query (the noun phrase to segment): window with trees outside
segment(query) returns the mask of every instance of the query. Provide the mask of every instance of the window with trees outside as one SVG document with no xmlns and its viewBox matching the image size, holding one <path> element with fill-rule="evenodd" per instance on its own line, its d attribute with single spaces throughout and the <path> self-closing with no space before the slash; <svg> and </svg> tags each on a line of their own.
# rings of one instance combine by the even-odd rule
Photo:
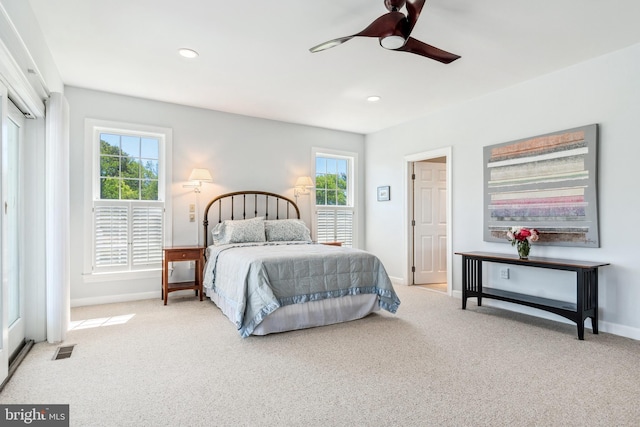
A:
<svg viewBox="0 0 640 427">
<path fill-rule="evenodd" d="M 92 272 L 121 272 L 160 268 L 162 261 L 162 250 L 164 241 L 165 205 L 164 182 L 165 166 L 165 135 L 139 131 L 94 127 L 93 132 L 94 157 L 93 166 L 93 255 L 91 264 Z"/>
<path fill-rule="evenodd" d="M 353 221 L 354 215 L 353 180 L 354 172 L 353 157 L 316 153 L 315 160 L 315 197 L 316 213 L 315 224 L 316 240 L 321 243 L 328 242 L 341 242 L 343 246 L 351 247 L 353 243 Z"/>
</svg>

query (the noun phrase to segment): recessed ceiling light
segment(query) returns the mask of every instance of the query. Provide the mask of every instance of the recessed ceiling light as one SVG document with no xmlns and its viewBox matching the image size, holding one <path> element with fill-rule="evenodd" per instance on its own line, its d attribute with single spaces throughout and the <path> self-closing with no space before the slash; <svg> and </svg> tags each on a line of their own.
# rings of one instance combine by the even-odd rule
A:
<svg viewBox="0 0 640 427">
<path fill-rule="evenodd" d="M 198 52 L 197 52 L 194 50 L 186 48 L 182 48 L 178 50 L 178 51 L 180 55 L 186 58 L 195 58 L 199 56 Z"/>
<path fill-rule="evenodd" d="M 381 100 L 381 97 L 379 96 L 369 96 L 368 98 L 367 96 L 367 101 L 372 102 L 376 102 Z"/>
</svg>

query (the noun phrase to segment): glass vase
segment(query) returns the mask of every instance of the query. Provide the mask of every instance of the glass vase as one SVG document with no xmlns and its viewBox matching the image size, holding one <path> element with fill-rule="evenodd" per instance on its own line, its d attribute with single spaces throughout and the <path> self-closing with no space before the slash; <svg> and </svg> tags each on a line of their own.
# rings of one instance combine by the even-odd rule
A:
<svg viewBox="0 0 640 427">
<path fill-rule="evenodd" d="M 529 254 L 530 250 L 530 243 L 526 240 L 522 240 L 524 241 L 518 241 L 516 244 L 519 257 L 519 258 L 524 260 L 528 259 Z"/>
</svg>

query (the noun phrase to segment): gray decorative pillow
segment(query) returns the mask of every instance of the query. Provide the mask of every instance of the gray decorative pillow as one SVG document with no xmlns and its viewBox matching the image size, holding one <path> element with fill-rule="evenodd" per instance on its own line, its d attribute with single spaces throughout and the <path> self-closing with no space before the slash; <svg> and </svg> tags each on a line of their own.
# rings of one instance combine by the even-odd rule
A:
<svg viewBox="0 0 640 427">
<path fill-rule="evenodd" d="M 212 231 L 214 243 L 214 245 L 220 245 L 232 243 L 239 243 L 262 242 L 266 242 L 265 233 L 264 217 L 257 217 L 252 219 L 242 220 L 226 220 L 216 225 Z"/>
<path fill-rule="evenodd" d="M 304 241 L 311 242 L 310 231 L 302 220 L 296 219 L 286 219 L 284 220 L 273 220 L 265 221 L 265 228 L 267 241 L 271 242 L 274 241 Z"/>
</svg>

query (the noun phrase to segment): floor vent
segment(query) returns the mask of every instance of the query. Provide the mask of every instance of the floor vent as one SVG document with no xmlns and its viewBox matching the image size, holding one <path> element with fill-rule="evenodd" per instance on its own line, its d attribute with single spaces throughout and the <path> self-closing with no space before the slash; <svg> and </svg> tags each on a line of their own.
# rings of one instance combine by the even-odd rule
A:
<svg viewBox="0 0 640 427">
<path fill-rule="evenodd" d="M 70 358 L 75 344 L 67 346 L 62 346 L 58 347 L 54 355 L 53 360 L 57 360 Z"/>
</svg>

